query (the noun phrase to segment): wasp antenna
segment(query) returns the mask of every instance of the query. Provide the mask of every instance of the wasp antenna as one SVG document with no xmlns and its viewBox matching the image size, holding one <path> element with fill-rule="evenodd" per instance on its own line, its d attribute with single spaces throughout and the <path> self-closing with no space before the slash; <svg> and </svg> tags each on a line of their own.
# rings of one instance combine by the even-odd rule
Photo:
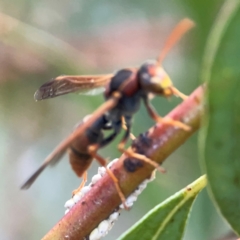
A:
<svg viewBox="0 0 240 240">
<path fill-rule="evenodd" d="M 173 30 L 170 35 L 167 39 L 163 49 L 159 56 L 158 57 L 157 62 L 158 62 L 160 66 L 162 62 L 170 50 L 180 39 L 185 33 L 195 26 L 195 23 L 191 20 L 187 18 L 181 20 Z"/>
</svg>

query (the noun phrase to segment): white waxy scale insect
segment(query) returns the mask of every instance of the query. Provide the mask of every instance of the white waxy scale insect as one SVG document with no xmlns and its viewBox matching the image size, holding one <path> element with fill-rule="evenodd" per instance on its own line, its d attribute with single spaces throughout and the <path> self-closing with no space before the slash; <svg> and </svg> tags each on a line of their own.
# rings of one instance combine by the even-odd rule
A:
<svg viewBox="0 0 240 240">
<path fill-rule="evenodd" d="M 75 204 L 79 201 L 80 201 L 80 200 L 83 196 L 83 194 L 78 193 L 74 195 L 73 198 L 72 198 Z"/>
<path fill-rule="evenodd" d="M 106 171 L 105 167 L 99 167 L 98 170 L 98 175 L 99 173 L 102 177 L 106 172 Z"/>
<path fill-rule="evenodd" d="M 89 240 L 97 240 L 106 235 L 113 226 L 120 214 L 120 209 L 124 209 L 123 203 L 119 206 L 119 210 L 114 211 L 109 217 L 108 219 L 104 220 L 91 232 L 89 236 Z M 65 214 L 67 214 L 72 207 L 90 190 L 93 185 L 103 177 L 106 173 L 106 169 L 103 167 L 99 167 L 98 170 L 98 174 L 97 174 L 92 177 L 92 181 L 89 185 L 82 188 L 78 193 L 73 196 L 73 198 L 67 201 L 64 206 L 66 208 Z M 155 172 L 157 171 L 153 171 L 149 179 L 144 180 L 136 189 L 126 200 L 126 204 L 129 208 L 133 206 L 133 204 L 137 199 L 138 195 L 146 188 L 147 184 L 155 179 Z M 113 161 L 109 163 L 107 167 L 109 168 L 119 159 L 114 159 Z"/>
<path fill-rule="evenodd" d="M 115 212 L 113 213 L 109 216 L 109 220 L 113 221 L 117 220 L 120 214 L 119 212 Z"/>
<path fill-rule="evenodd" d="M 110 169 L 113 165 L 115 163 L 118 161 L 118 158 L 117 158 L 113 160 L 107 165 L 108 166 L 106 167 Z"/>
<path fill-rule="evenodd" d="M 97 240 L 101 238 L 99 237 L 101 237 L 99 233 L 98 228 L 96 228 L 90 233 L 89 238 L 89 240 Z"/>
<path fill-rule="evenodd" d="M 101 236 L 105 236 L 107 234 L 105 233 L 109 231 L 108 230 L 110 223 L 108 220 L 105 220 L 101 222 L 98 226 L 98 230 Z"/>
<path fill-rule="evenodd" d="M 81 192 L 84 196 L 89 190 L 90 192 L 91 188 L 90 186 L 86 186 L 81 189 Z"/>
<path fill-rule="evenodd" d="M 74 200 L 72 198 L 70 199 L 65 203 L 64 207 L 67 208 L 71 208 L 74 204 Z"/>
<path fill-rule="evenodd" d="M 102 178 L 103 177 L 99 174 L 97 174 L 93 176 L 92 179 L 92 184 L 94 184 Z"/>
</svg>

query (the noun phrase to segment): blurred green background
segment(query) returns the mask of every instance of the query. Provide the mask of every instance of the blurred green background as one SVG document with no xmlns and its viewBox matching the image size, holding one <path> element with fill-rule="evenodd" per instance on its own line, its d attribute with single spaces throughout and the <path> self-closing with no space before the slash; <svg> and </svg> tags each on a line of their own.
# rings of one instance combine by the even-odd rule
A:
<svg viewBox="0 0 240 240">
<path fill-rule="evenodd" d="M 95 110 L 103 101 L 103 96 L 87 96 L 72 94 L 36 103 L 33 98 L 33 94 L 39 86 L 52 78 L 62 74 L 83 74 L 110 73 L 124 67 L 138 66 L 147 59 L 156 57 L 163 46 L 164 41 L 180 19 L 188 17 L 196 21 L 196 28 L 188 34 L 184 38 L 169 54 L 163 65 L 171 77 L 176 87 L 186 94 L 190 94 L 199 84 L 202 55 L 209 30 L 223 2 L 218 0 L 206 1 L 183 0 L 179 1 L 159 1 L 129 0 L 113 2 L 109 0 L 99 1 L 58 1 L 54 0 L 42 1 L 12 1 L 2 0 L 0 4 L 0 129 L 0 172 L 1 176 L 0 187 L 0 239 L 41 239 L 64 214 L 63 204 L 71 197 L 72 190 L 78 187 L 80 180 L 73 173 L 66 157 L 53 169 L 48 168 L 28 191 L 20 191 L 19 187 L 40 164 L 56 145 L 70 133 L 77 122 Z M 148 186 L 129 213 L 124 211 L 106 239 L 115 239 L 154 206 L 191 182 L 201 175 L 198 162 L 197 135 L 195 135 L 163 163 L 168 173 L 163 175 L 157 174 L 156 180 Z M 196 200 L 189 222 L 184 239 L 217 239 L 228 232 L 229 228 L 215 210 L 205 189 Z M 153 123 L 143 106 L 134 118 L 133 133 L 137 135 L 151 127 Z M 153 103 L 160 115 L 164 115 L 181 101 L 173 97 L 170 101 L 165 99 L 155 98 Z M 102 155 L 111 159 L 120 155 L 116 149 L 117 140 L 109 146 L 101 151 Z M 96 172 L 98 165 L 94 163 L 89 171 L 89 181 Z"/>
</svg>

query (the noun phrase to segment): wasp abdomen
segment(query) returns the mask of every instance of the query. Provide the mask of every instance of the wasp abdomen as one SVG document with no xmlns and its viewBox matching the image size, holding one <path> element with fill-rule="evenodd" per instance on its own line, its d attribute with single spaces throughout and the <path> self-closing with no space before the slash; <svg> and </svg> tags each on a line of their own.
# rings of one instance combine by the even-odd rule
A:
<svg viewBox="0 0 240 240">
<path fill-rule="evenodd" d="M 75 149 L 76 148 L 71 147 L 69 153 L 69 161 L 73 170 L 76 174 L 78 177 L 82 177 L 83 173 L 88 169 L 92 162 L 92 156 L 86 153 L 81 153 Z"/>
</svg>

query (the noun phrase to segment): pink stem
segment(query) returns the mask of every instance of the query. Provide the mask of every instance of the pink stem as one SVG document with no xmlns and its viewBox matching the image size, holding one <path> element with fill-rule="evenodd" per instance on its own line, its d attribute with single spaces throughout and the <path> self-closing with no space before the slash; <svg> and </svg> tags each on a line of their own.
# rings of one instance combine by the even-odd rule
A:
<svg viewBox="0 0 240 240">
<path fill-rule="evenodd" d="M 120 199 L 117 193 L 112 180 L 106 173 L 91 189 L 49 232 L 45 235 L 44 240 L 50 240 L 69 239 L 74 240 L 83 239 L 90 234 L 93 229 L 97 227 L 99 223 L 108 217 L 121 203 Z M 158 123 L 134 141 L 133 148 L 137 150 L 140 149 L 142 154 L 161 164 L 169 155 L 181 145 L 199 128 L 201 116 L 203 113 L 203 107 L 202 100 L 204 92 L 204 87 L 200 86 L 188 98 L 169 113 L 166 117 L 182 122 L 191 127 L 191 131 L 185 131 L 169 124 L 162 123 Z M 153 167 L 146 163 L 138 164 L 139 160 L 130 159 L 123 154 L 120 158 L 111 168 L 114 174 L 118 179 L 123 193 L 127 196 L 135 190 L 141 182 L 150 176 L 153 169 Z M 137 166 L 134 172 L 129 172 L 126 166 L 127 162 L 134 166 L 134 164 Z"/>
</svg>

